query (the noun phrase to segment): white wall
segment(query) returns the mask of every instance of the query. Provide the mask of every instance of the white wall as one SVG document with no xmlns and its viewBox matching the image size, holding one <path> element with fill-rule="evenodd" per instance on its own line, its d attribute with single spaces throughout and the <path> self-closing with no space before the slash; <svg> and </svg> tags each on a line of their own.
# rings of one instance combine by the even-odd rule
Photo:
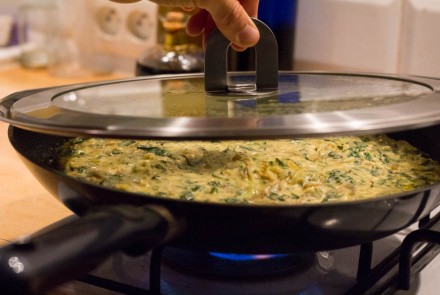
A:
<svg viewBox="0 0 440 295">
<path fill-rule="evenodd" d="M 22 1 L 20 0 L 1 0 L 0 3 L 0 14 L 15 14 L 16 11 L 18 6 Z"/>
<path fill-rule="evenodd" d="M 298 4 L 297 27 L 295 46 L 295 69 L 312 70 L 318 69 L 379 72 L 395 72 L 398 62 L 397 50 L 399 46 L 400 34 L 401 0 L 299 0 Z"/>
<path fill-rule="evenodd" d="M 436 0 L 407 0 L 404 8 L 402 32 L 402 39 L 398 72 L 403 73 L 408 73 L 420 75 L 440 77 L 440 1 Z"/>
<path fill-rule="evenodd" d="M 440 77 L 440 11 L 440 1 L 436 0 L 298 0 L 298 9 L 294 57 L 294 66 L 296 70 L 319 70 L 372 72 L 398 74 L 422 75 Z"/>
</svg>

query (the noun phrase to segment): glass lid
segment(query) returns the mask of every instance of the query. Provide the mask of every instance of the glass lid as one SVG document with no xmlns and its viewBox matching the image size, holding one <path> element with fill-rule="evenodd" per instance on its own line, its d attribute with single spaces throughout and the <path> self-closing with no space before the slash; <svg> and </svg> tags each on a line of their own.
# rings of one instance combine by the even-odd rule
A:
<svg viewBox="0 0 440 295">
<path fill-rule="evenodd" d="M 217 30 L 211 33 L 205 46 L 205 74 L 154 76 L 99 83 L 77 85 L 15 93 L 0 101 L 0 119 L 20 127 L 40 132 L 72 136 L 79 136 L 206 139 L 235 138 L 272 138 L 380 133 L 428 126 L 440 123 L 440 80 L 402 76 L 337 73 L 312 73 L 278 72 L 278 63 L 276 38 L 267 26 L 258 20 L 254 21 L 260 32 L 260 39 L 255 47 L 256 67 L 255 72 L 227 73 L 227 53 L 231 43 Z"/>
<path fill-rule="evenodd" d="M 27 93 L 12 94 L 1 101 L 0 115 L 3 120 L 17 126 L 36 131 L 54 134 L 113 137 L 166 138 L 206 139 L 211 138 L 271 138 L 338 135 L 387 132 L 433 125 L 440 122 L 440 97 L 438 93 L 440 81 L 422 78 L 334 73 L 308 73 L 278 72 L 278 90 L 255 92 L 255 72 L 233 73 L 228 76 L 228 92 L 205 92 L 205 76 L 201 74 L 185 75 L 155 76 L 99 83 L 59 87 Z M 234 92 L 237 87 L 246 91 Z"/>
</svg>

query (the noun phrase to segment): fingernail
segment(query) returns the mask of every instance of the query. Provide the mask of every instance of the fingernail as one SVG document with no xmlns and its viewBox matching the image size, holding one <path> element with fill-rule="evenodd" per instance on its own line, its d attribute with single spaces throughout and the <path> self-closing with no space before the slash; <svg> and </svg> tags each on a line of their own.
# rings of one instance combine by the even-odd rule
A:
<svg viewBox="0 0 440 295">
<path fill-rule="evenodd" d="M 256 44 L 259 38 L 259 33 L 257 29 L 256 28 L 249 25 L 246 25 L 242 30 L 237 33 L 237 37 L 240 43 L 239 45 L 242 45 L 247 46 Z"/>
</svg>

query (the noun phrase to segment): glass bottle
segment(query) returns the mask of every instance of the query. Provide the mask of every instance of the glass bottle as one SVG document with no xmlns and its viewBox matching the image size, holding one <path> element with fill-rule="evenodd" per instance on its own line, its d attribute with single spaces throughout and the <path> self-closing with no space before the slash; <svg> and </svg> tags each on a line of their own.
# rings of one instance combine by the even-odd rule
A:
<svg viewBox="0 0 440 295">
<path fill-rule="evenodd" d="M 18 14 L 19 41 L 21 51 L 20 62 L 24 67 L 31 68 L 41 68 L 47 66 L 49 57 L 48 46 L 51 42 L 53 38 L 56 26 L 54 20 L 56 17 L 56 6 L 53 0 L 26 0 L 21 3 L 19 7 Z"/>
<path fill-rule="evenodd" d="M 148 49 L 143 52 L 138 59 L 136 65 L 136 76 L 163 74 L 192 73 L 197 72 L 202 72 L 204 68 L 204 55 L 200 45 L 186 34 L 186 24 L 188 19 L 188 15 L 182 11 L 163 8 L 159 12 L 159 20 L 161 24 L 161 29 L 158 34 L 160 39 L 158 45 Z"/>
<path fill-rule="evenodd" d="M 279 0 L 275 1 L 269 0 L 260 0 L 258 17 L 270 27 L 274 33 L 278 43 L 279 69 L 282 70 L 293 70 L 294 48 L 294 43 L 296 16 L 297 0 Z"/>
</svg>

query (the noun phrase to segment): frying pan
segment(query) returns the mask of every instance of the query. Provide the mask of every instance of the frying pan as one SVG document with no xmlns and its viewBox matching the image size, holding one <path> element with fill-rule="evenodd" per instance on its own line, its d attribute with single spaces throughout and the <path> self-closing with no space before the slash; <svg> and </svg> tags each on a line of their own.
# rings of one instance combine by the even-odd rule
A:
<svg viewBox="0 0 440 295">
<path fill-rule="evenodd" d="M 430 213 L 440 202 L 440 186 L 435 185 L 404 193 L 367 200 L 311 205 L 255 205 L 206 203 L 160 198 L 110 189 L 68 177 L 54 167 L 58 149 L 69 137 L 44 134 L 11 126 L 9 130 L 9 139 L 13 146 L 32 173 L 50 192 L 81 218 L 66 221 L 61 225 L 8 245 L 0 250 L 0 275 L 2 282 L 0 289 L 1 294 L 13 293 L 22 294 L 40 292 L 90 270 L 115 251 L 122 250 L 132 254 L 139 254 L 164 244 L 198 250 L 235 253 L 288 253 L 327 250 L 365 243 L 390 235 L 408 226 Z M 427 153 L 435 160 L 440 161 L 440 140 L 434 135 L 439 134 L 440 126 L 390 134 L 397 139 L 404 139 Z"/>
<path fill-rule="evenodd" d="M 440 186 L 435 185 L 404 193 L 367 200 L 307 205 L 270 205 L 217 204 L 161 198 L 111 189 L 70 178 L 55 168 L 55 160 L 58 156 L 58 147 L 71 138 L 55 133 L 63 127 L 58 125 L 49 130 L 35 130 L 18 125 L 9 127 L 9 140 L 31 172 L 50 192 L 77 215 L 56 225 L 0 249 L 0 294 L 27 294 L 40 293 L 91 270 L 111 254 L 120 250 L 135 256 L 164 245 L 203 251 L 254 254 L 270 254 L 317 251 L 341 248 L 373 241 L 397 232 L 424 217 L 440 203 Z M 397 139 L 405 139 L 428 154 L 435 160 L 440 161 L 440 140 L 434 135 L 439 134 L 440 127 L 434 126 L 391 134 Z M 277 64 L 268 62 L 257 71 L 257 91 L 263 93 L 273 91 L 278 81 L 270 78 L 276 76 Z M 205 75 L 207 91 L 224 92 L 226 85 L 224 72 L 210 71 L 214 66 L 208 66 Z M 0 113 L 6 118 L 11 105 L 34 91 L 15 94 L 4 100 Z M 261 51 L 267 47 L 263 43 Z M 271 54 L 262 54 L 265 58 Z M 206 61 L 215 60 L 216 56 Z"/>
</svg>

